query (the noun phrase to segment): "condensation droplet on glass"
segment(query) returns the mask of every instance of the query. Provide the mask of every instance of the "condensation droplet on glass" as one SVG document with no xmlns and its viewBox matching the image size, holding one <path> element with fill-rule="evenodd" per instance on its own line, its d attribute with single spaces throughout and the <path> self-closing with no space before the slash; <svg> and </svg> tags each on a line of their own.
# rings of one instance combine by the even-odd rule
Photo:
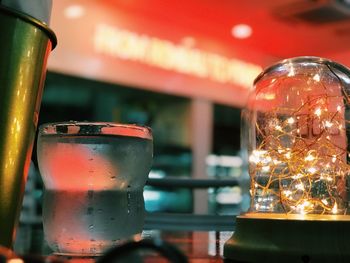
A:
<svg viewBox="0 0 350 263">
<path fill-rule="evenodd" d="M 131 210 L 131 206 L 130 202 L 131 198 L 131 195 L 128 189 L 127 191 L 127 213 L 130 214 Z M 129 189 L 129 186 L 128 187 Z"/>
<path fill-rule="evenodd" d="M 94 208 L 92 207 L 88 207 L 87 209 L 87 213 L 88 215 L 92 215 L 94 210 Z"/>
</svg>

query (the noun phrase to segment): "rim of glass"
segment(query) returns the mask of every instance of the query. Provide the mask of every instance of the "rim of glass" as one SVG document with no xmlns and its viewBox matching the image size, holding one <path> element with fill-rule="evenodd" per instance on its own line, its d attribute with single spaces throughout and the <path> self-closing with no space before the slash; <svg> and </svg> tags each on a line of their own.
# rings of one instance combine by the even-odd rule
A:
<svg viewBox="0 0 350 263">
<path fill-rule="evenodd" d="M 350 69 L 343 65 L 337 62 L 325 58 L 313 56 L 298 56 L 300 57 L 296 57 L 285 59 L 274 64 L 264 69 L 255 79 L 252 85 L 256 85 L 259 80 L 265 75 L 273 70 L 282 66 L 287 65 L 291 63 L 307 63 L 322 64 L 327 66 L 331 66 L 337 70 L 347 75 L 350 75 Z"/>
<path fill-rule="evenodd" d="M 39 126 L 39 135 L 76 135 L 80 136 L 93 135 L 114 135 L 123 136 L 136 137 L 153 140 L 152 132 L 151 128 L 146 126 L 134 124 L 126 124 L 110 122 L 100 122 L 78 121 L 70 121 L 66 122 L 61 122 L 45 123 Z M 91 126 L 91 129 L 81 129 L 81 127 L 87 128 Z"/>
</svg>

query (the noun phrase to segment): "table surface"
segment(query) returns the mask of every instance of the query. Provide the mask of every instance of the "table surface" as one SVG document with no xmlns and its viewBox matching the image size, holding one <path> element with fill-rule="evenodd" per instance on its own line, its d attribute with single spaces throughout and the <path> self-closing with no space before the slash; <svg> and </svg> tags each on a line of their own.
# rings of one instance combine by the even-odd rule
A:
<svg viewBox="0 0 350 263">
<path fill-rule="evenodd" d="M 198 262 L 205 263 L 223 262 L 223 248 L 224 244 L 232 235 L 233 231 L 199 231 L 149 230 L 144 230 L 142 234 L 142 238 L 154 238 L 163 240 L 175 246 L 187 256 L 189 262 L 194 263 Z M 18 239 L 15 246 L 15 251 L 19 254 L 42 254 L 47 255 L 49 250 L 45 241 L 44 240 L 42 230 L 39 225 L 38 229 L 19 228 L 22 236 L 17 236 Z M 148 250 L 142 253 L 143 262 L 153 262 L 157 263 L 164 262 L 170 262 L 158 254 Z M 94 262 L 94 259 L 72 258 L 68 260 L 74 263 L 84 263 Z M 29 235 L 32 235 L 30 244 L 28 246 Z"/>
<path fill-rule="evenodd" d="M 204 262 L 202 263 L 211 262 L 223 262 L 222 255 L 223 257 L 223 247 L 225 242 L 232 236 L 232 232 L 203 231 L 194 231 L 192 232 L 188 231 L 184 232 L 180 231 L 165 231 L 153 230 L 151 231 L 145 231 L 144 235 L 151 237 L 159 237 L 164 240 L 174 245 L 182 251 L 188 258 L 190 262 Z M 152 262 L 167 262 L 160 259 L 156 261 L 149 261 Z M 156 259 L 158 257 L 153 257 L 152 260 Z"/>
</svg>

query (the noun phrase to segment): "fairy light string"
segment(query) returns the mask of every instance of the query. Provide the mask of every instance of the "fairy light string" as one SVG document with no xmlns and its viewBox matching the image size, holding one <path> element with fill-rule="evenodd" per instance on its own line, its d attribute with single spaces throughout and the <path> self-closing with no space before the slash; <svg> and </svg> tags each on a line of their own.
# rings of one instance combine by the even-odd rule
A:
<svg viewBox="0 0 350 263">
<path fill-rule="evenodd" d="M 315 74 L 312 80 L 321 84 L 325 91 L 312 96 L 306 96 L 307 100 L 296 108 L 275 108 L 266 112 L 257 112 L 255 125 L 256 139 L 256 149 L 252 150 L 249 157 L 249 166 L 251 178 L 251 210 L 257 212 L 272 212 L 292 214 L 346 214 L 348 203 L 346 193 L 346 181 L 350 168 L 347 162 L 348 157 L 346 128 L 349 123 L 345 117 L 345 107 L 348 103 L 343 96 L 344 91 L 339 94 L 330 93 L 322 83 L 319 74 Z"/>
</svg>

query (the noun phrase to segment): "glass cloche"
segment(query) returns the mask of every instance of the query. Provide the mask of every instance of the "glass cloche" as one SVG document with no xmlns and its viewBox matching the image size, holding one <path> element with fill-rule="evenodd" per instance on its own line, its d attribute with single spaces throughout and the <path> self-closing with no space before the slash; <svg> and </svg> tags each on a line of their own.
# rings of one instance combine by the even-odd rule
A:
<svg viewBox="0 0 350 263">
<path fill-rule="evenodd" d="M 251 179 L 251 206 L 249 212 L 267 213 L 341 215 L 348 214 L 348 193 L 347 180 L 350 170 L 349 161 L 349 119 L 350 73 L 348 69 L 334 62 L 316 57 L 300 57 L 289 59 L 268 68 L 258 76 L 254 83 L 254 90 L 242 115 L 242 144 L 248 149 L 249 163 L 249 171 Z"/>
<path fill-rule="evenodd" d="M 256 79 L 246 106 L 242 113 L 242 148 L 248 150 L 251 202 L 249 211 L 236 217 L 234 234 L 224 245 L 224 257 L 235 262 L 291 262 L 350 262 L 350 236 L 349 179 L 350 167 L 349 163 L 350 113 L 350 70 L 340 64 L 319 57 L 299 57 L 285 60 L 265 69 Z"/>
</svg>

